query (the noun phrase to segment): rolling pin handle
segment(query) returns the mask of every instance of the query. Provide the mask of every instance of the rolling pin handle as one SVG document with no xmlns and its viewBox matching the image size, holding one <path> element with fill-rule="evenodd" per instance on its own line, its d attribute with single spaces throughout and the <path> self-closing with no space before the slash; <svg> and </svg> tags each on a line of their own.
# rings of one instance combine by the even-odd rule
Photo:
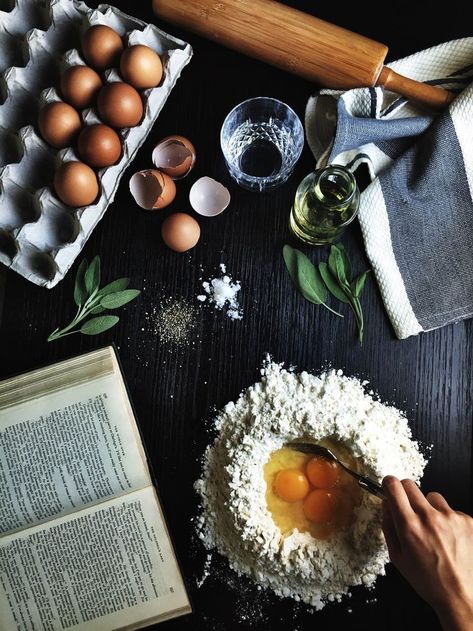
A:
<svg viewBox="0 0 473 631">
<path fill-rule="evenodd" d="M 434 109 L 443 109 L 449 105 L 455 96 L 453 93 L 440 87 L 429 85 L 400 75 L 388 67 L 384 66 L 380 74 L 376 83 L 377 86 L 382 86 L 386 89 Z"/>
</svg>

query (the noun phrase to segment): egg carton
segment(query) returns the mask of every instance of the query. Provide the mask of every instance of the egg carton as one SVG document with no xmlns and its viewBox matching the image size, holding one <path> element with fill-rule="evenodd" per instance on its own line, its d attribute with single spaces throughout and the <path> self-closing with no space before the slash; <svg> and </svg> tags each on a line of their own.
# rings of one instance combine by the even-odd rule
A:
<svg viewBox="0 0 473 631">
<path fill-rule="evenodd" d="M 0 0 L 0 261 L 36 284 L 52 288 L 64 277 L 114 198 L 121 176 L 150 131 L 182 70 L 192 57 L 192 49 L 189 44 L 171 36 L 154 26 L 127 15 L 114 7 L 102 3 L 95 11 L 79 0 Z M 61 202 L 54 192 L 52 185 L 55 170 L 62 162 L 79 159 L 73 147 L 58 151 L 47 144 L 39 134 L 37 124 L 38 112 L 46 102 L 62 100 L 57 89 L 61 72 L 70 65 L 87 65 L 80 53 L 81 34 L 93 24 L 107 24 L 121 35 L 125 45 L 143 44 L 149 46 L 161 56 L 164 68 L 164 80 L 159 87 L 141 91 L 145 113 L 143 121 L 137 127 L 118 130 L 123 146 L 122 157 L 116 165 L 96 171 L 101 187 L 100 197 L 94 205 L 73 209 Z M 100 122 L 97 111 L 90 108 L 80 112 L 84 124 Z M 105 83 L 121 80 L 117 69 L 113 68 L 101 75 Z"/>
</svg>

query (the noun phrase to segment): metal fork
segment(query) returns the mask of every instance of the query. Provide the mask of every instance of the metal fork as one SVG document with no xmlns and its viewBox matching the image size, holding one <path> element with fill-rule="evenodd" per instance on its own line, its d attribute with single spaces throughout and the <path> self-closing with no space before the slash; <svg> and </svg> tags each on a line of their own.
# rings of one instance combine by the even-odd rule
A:
<svg viewBox="0 0 473 631">
<path fill-rule="evenodd" d="M 329 449 L 319 445 L 310 443 L 291 442 L 286 444 L 286 446 L 296 451 L 308 454 L 319 456 L 337 463 L 349 474 L 356 479 L 360 487 L 382 500 L 386 499 L 385 493 L 380 485 L 369 477 L 356 473 L 339 460 L 335 454 Z"/>
</svg>

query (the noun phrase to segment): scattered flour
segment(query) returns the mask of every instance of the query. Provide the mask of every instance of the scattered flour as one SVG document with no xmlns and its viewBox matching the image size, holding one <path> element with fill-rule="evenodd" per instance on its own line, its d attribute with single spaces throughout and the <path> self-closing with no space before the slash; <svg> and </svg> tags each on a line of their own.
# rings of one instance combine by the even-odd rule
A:
<svg viewBox="0 0 473 631">
<path fill-rule="evenodd" d="M 201 283 L 205 293 L 197 296 L 197 300 L 204 302 L 208 299 L 210 303 L 220 310 L 226 309 L 226 315 L 232 319 L 237 320 L 241 320 L 243 316 L 238 302 L 237 295 L 241 288 L 241 284 L 237 281 L 233 282 L 231 277 L 226 274 L 226 266 L 220 263 L 220 268 L 223 275 L 221 278 L 217 278 Z"/>
<path fill-rule="evenodd" d="M 378 575 L 384 575 L 388 556 L 380 525 L 381 519 L 380 503 L 365 492 L 356 513 L 356 522 L 349 531 L 338 533 L 328 540 L 316 540 L 309 534 L 295 530 L 283 537 L 266 507 L 263 467 L 273 451 L 293 439 L 333 437 L 348 446 L 355 457 L 362 459 L 366 472 L 379 480 L 387 473 L 420 481 L 426 462 L 411 434 L 406 418 L 400 411 L 373 399 L 357 379 L 345 377 L 341 371 L 330 371 L 317 376 L 306 373 L 295 374 L 274 363 L 266 363 L 262 369 L 262 380 L 244 391 L 237 401 L 228 403 L 215 419 L 216 439 L 205 451 L 203 476 L 194 484 L 202 502 L 202 510 L 197 519 L 197 531 L 207 550 L 215 548 L 228 559 L 231 568 L 239 574 L 249 575 L 258 585 L 271 588 L 280 597 L 290 597 L 319 609 L 328 601 L 340 600 L 355 585 L 373 586 Z"/>
</svg>

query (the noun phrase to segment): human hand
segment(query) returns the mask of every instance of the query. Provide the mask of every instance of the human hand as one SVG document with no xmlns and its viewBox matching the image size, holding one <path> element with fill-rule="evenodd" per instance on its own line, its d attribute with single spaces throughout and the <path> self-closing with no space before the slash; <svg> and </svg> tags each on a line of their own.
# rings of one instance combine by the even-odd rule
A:
<svg viewBox="0 0 473 631">
<path fill-rule="evenodd" d="M 387 498 L 383 503 L 383 529 L 391 561 L 412 586 L 435 610 L 445 631 L 473 631 L 473 518 L 463 513 L 452 510 L 443 496 L 438 493 L 428 493 L 426 497 L 412 480 L 400 481 L 391 475 L 383 479 L 383 487 Z"/>
</svg>

